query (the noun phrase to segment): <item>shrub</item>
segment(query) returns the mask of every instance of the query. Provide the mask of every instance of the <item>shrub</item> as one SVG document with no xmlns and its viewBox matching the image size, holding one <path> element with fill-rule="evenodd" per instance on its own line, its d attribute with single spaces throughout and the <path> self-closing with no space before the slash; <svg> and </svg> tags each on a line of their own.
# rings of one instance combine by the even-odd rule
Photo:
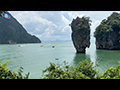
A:
<svg viewBox="0 0 120 90">
<path fill-rule="evenodd" d="M 105 70 L 107 71 L 103 72 L 104 73 L 100 75 L 99 73 L 98 75 L 98 71 L 94 68 L 98 65 L 94 66 L 93 67 L 93 63 L 87 60 L 86 60 L 79 62 L 78 66 L 73 67 L 73 66 L 68 65 L 68 62 L 64 61 L 63 63 L 59 64 L 60 63 L 56 64 L 50 62 L 50 66 L 48 67 L 44 70 L 43 69 L 43 74 L 41 78 L 42 79 L 120 79 L 120 61 L 118 61 L 119 63 L 119 65 L 115 67 L 116 68 L 111 67 Z M 27 75 L 26 73 L 24 77 L 23 75 L 23 73 L 22 69 L 23 69 L 21 66 L 17 73 L 13 72 L 12 70 L 7 67 L 7 65 L 9 62 L 8 60 L 6 63 L 2 63 L 0 66 L 0 79 L 28 79 L 29 75 L 29 71 Z"/>
<path fill-rule="evenodd" d="M 57 64 L 57 65 L 53 63 L 50 63 L 50 66 L 44 70 L 43 71 L 42 79 L 120 79 L 120 61 L 118 61 L 119 63 L 119 65 L 115 67 L 116 68 L 111 67 L 105 70 L 107 71 L 103 72 L 103 74 L 99 75 L 101 74 L 97 74 L 100 73 L 94 68 L 99 65 L 97 65 L 93 67 L 93 63 L 89 61 L 85 60 L 80 62 L 79 61 L 79 65 L 75 67 L 70 67 L 70 66 L 66 64 L 68 63 L 64 61 L 63 64 Z"/>
<path fill-rule="evenodd" d="M 79 65 L 75 67 L 71 67 L 68 65 L 67 64 L 66 60 L 65 62 L 64 60 L 63 64 L 57 64 L 57 65 L 53 63 L 50 63 L 50 66 L 44 70 L 43 69 L 43 73 L 42 78 L 45 79 L 94 79 L 96 74 L 98 73 L 93 66 L 93 62 L 92 64 L 90 61 L 84 60 L 86 61 L 79 62 Z"/>
<path fill-rule="evenodd" d="M 7 66 L 9 62 L 8 60 L 6 63 L 3 63 L 2 62 L 1 60 L 0 64 L 1 63 L 3 64 L 0 65 L 0 79 L 28 79 L 29 73 L 28 71 L 28 75 L 27 73 L 24 77 L 22 74 L 23 72 L 22 69 L 24 68 L 20 67 L 20 70 L 19 68 L 18 73 L 13 72 L 12 70 L 7 67 Z"/>
<path fill-rule="evenodd" d="M 98 75 L 98 78 L 101 79 L 120 79 L 120 61 L 118 61 L 119 63 L 119 65 L 115 67 L 116 68 L 111 67 L 107 69 L 106 70 L 103 74 L 104 75 Z"/>
</svg>

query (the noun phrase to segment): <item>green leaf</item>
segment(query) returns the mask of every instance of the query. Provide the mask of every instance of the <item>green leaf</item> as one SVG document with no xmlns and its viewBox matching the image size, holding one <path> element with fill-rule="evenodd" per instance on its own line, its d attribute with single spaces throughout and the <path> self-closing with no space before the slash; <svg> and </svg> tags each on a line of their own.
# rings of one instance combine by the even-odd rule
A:
<svg viewBox="0 0 120 90">
<path fill-rule="evenodd" d="M 59 58 L 55 58 L 55 60 L 59 60 Z"/>
<path fill-rule="evenodd" d="M 23 69 L 23 67 L 20 67 L 20 69 Z"/>
</svg>

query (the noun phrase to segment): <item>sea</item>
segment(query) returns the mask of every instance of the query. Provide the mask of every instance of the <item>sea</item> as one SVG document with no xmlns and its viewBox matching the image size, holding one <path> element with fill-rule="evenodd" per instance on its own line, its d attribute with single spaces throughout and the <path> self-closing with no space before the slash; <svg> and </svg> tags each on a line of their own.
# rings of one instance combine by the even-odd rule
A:
<svg viewBox="0 0 120 90">
<path fill-rule="evenodd" d="M 96 47 L 95 42 L 91 42 L 91 44 L 89 48 L 86 48 L 86 53 L 84 54 L 76 54 L 76 51 L 74 47 L 72 42 L 43 42 L 41 43 L 20 44 L 0 44 L 0 61 L 4 62 L 3 63 L 7 61 L 11 61 L 10 62 L 7 66 L 15 72 L 18 72 L 19 68 L 22 67 L 23 67 L 23 74 L 27 74 L 29 71 L 30 73 L 29 79 L 40 79 L 42 75 L 42 70 L 45 70 L 50 65 L 49 63 L 51 62 L 56 64 L 59 63 L 59 64 L 64 62 L 62 61 L 67 61 L 70 66 L 74 66 L 78 65 L 79 62 L 87 59 L 88 60 L 92 62 L 93 62 L 93 66 L 97 64 L 100 66 L 96 67 L 96 68 L 99 72 L 101 74 L 108 68 L 117 66 L 120 59 L 120 50 L 97 50 Z"/>
</svg>

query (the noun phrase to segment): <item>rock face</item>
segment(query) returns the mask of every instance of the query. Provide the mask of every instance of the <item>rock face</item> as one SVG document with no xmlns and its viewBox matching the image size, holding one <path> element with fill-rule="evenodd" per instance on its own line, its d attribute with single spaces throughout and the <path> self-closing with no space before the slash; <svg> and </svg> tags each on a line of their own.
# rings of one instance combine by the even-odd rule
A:
<svg viewBox="0 0 120 90">
<path fill-rule="evenodd" d="M 106 21 L 106 19 L 102 20 L 102 21 L 98 27 L 97 26 L 95 33 L 94 31 L 94 35 L 96 39 L 96 48 L 99 49 L 115 50 L 120 50 L 120 14 L 115 12 L 113 12 L 107 19 Z"/>
<path fill-rule="evenodd" d="M 79 18 L 78 16 L 75 20 L 74 18 L 72 22 L 70 25 L 72 30 L 72 34 L 71 35 L 73 43 L 77 53 L 85 53 L 86 49 L 86 47 L 89 47 L 90 45 L 90 25 L 89 20 L 90 22 L 89 17 L 85 17 Z"/>
<path fill-rule="evenodd" d="M 27 33 L 27 32 L 21 24 L 8 12 L 7 12 L 10 16 L 11 18 L 10 19 L 6 19 L 1 16 L 0 17 L 0 44 L 9 44 L 24 43 L 41 43 L 40 39 L 33 35 L 33 36 Z"/>
</svg>

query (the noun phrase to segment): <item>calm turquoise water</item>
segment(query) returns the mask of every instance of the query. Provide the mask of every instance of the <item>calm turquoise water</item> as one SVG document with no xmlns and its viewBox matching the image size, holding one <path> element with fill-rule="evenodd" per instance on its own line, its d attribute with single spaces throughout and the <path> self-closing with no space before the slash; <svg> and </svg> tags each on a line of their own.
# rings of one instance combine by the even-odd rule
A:
<svg viewBox="0 0 120 90">
<path fill-rule="evenodd" d="M 69 62 L 70 65 L 77 65 L 79 61 L 86 60 L 84 59 L 91 60 L 94 64 L 95 65 L 96 63 L 100 65 L 97 69 L 102 73 L 104 70 L 110 67 L 116 67 L 114 66 L 118 65 L 118 61 L 120 60 L 120 50 L 115 51 L 115 50 L 110 51 L 108 50 L 96 50 L 94 42 L 92 43 L 91 44 L 90 48 L 87 48 L 86 50 L 86 54 L 76 54 L 75 48 L 74 47 L 72 43 L 73 42 L 44 42 L 46 43 L 34 44 L 23 44 L 5 45 L 0 45 L 0 60 L 4 60 L 2 61 L 5 62 L 9 60 L 10 62 L 8 65 L 9 68 L 16 72 L 17 72 L 20 67 L 22 66 L 24 69 L 24 73 L 30 72 L 30 77 L 28 78 L 34 79 L 38 79 L 40 78 L 42 74 L 42 70 L 49 66 L 49 62 L 51 62 L 58 63 L 55 59 L 55 58 L 59 58 L 59 64 L 60 62 L 61 64 L 64 60 L 68 62 Z M 52 48 L 52 46 L 55 46 L 55 48 Z"/>
</svg>

